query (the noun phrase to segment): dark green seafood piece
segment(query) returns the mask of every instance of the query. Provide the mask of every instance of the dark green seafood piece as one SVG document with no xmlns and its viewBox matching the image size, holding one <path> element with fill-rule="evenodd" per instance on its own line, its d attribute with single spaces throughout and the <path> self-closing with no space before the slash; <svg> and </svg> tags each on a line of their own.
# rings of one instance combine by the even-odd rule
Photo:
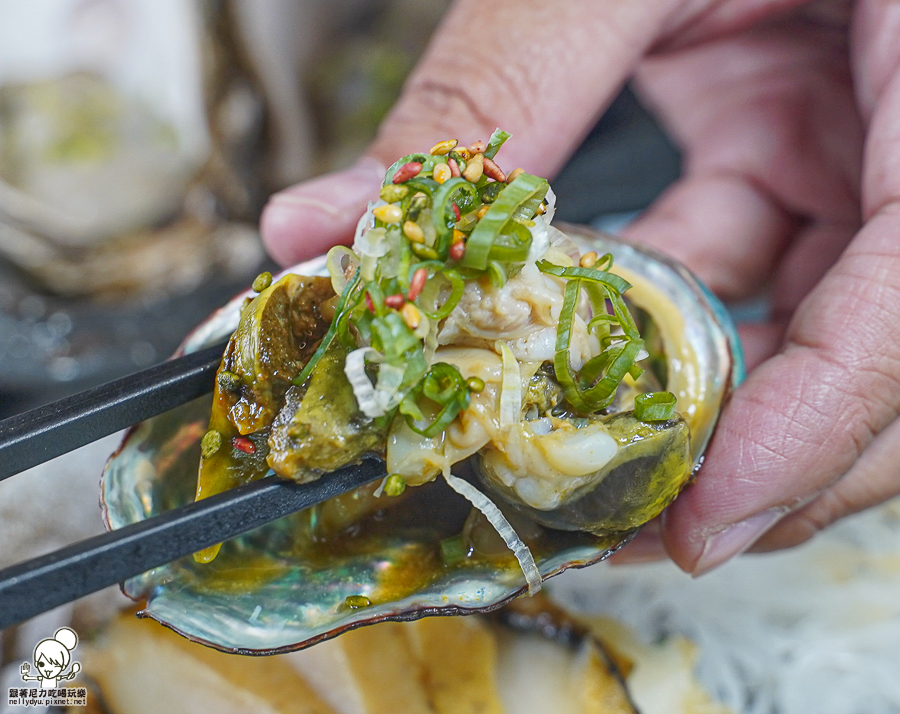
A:
<svg viewBox="0 0 900 714">
<path fill-rule="evenodd" d="M 385 439 L 385 429 L 377 427 L 359 411 L 352 387 L 344 374 L 345 351 L 335 340 L 313 369 L 306 387 L 292 387 L 287 393 L 285 405 L 274 422 L 269 439 L 269 464 L 278 474 L 302 482 L 314 480 L 321 474 L 359 460 L 365 453 L 382 451 Z"/>
<path fill-rule="evenodd" d="M 221 445 L 201 460 L 197 489 L 197 499 L 204 498 L 262 477 L 268 472 L 268 432 L 283 403 L 292 378 L 300 371 L 321 340 L 330 323 L 322 313 L 322 305 L 335 295 L 327 278 L 288 275 L 267 288 L 243 306 L 239 324 L 226 349 L 217 376 L 209 429 L 220 435 L 214 440 Z"/>
<path fill-rule="evenodd" d="M 545 526 L 562 530 L 581 530 L 601 535 L 627 532 L 642 525 L 658 515 L 671 503 L 691 476 L 693 468 L 690 450 L 690 431 L 687 423 L 680 416 L 664 422 L 648 423 L 636 419 L 631 411 L 604 418 L 608 431 L 618 444 L 618 451 L 611 461 L 585 486 L 552 510 L 542 510 L 530 507 L 513 498 L 505 498 L 513 508 Z M 488 468 L 484 460 L 480 460 L 483 484 L 502 498 L 496 488 L 497 479 L 483 472 Z"/>
</svg>

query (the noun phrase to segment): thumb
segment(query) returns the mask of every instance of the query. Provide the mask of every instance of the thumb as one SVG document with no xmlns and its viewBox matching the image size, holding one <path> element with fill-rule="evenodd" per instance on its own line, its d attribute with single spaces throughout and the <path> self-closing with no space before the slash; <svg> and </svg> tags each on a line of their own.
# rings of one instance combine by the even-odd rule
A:
<svg viewBox="0 0 900 714">
<path fill-rule="evenodd" d="M 334 244 L 350 242 L 359 218 L 366 210 L 368 201 L 377 198 L 386 167 L 375 158 L 365 157 L 348 169 L 323 176 L 291 187 L 273 195 L 265 207 L 261 219 L 260 231 L 268 252 L 281 265 L 287 266 L 323 253 Z"/>
<path fill-rule="evenodd" d="M 288 264 L 320 253 L 335 243 L 350 241 L 357 219 L 365 210 L 367 201 L 376 198 L 385 166 L 413 151 L 424 151 L 438 141 L 455 138 L 465 145 L 486 139 L 498 125 L 516 137 L 501 154 L 505 171 L 520 167 L 546 177 L 556 173 L 656 39 L 678 1 L 660 0 L 643 3 L 597 2 L 593 0 L 570 0 L 564 3 L 522 2 L 518 0 L 458 0 L 451 8 L 364 159 L 350 169 L 295 186 L 273 196 L 262 215 L 261 233 L 268 249 L 277 262 Z"/>
</svg>

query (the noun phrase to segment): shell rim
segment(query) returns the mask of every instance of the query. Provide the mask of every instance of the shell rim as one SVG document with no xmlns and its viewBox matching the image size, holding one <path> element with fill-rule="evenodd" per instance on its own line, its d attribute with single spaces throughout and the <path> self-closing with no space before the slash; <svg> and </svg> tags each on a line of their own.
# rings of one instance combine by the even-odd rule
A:
<svg viewBox="0 0 900 714">
<path fill-rule="evenodd" d="M 272 648 L 239 648 L 228 647 L 189 633 L 159 618 L 147 609 L 141 609 L 135 615 L 141 619 L 151 619 L 191 641 L 228 654 L 255 656 L 268 656 L 302 650 L 361 627 L 388 621 L 409 622 L 432 616 L 462 616 L 491 613 L 527 592 L 527 585 L 522 585 L 507 596 L 482 607 L 463 607 L 458 605 L 430 606 L 351 621 L 303 641 Z M 702 281 L 686 266 L 650 247 L 588 226 L 559 222 L 554 225 L 565 234 L 576 233 L 588 238 L 591 233 L 611 242 L 624 244 L 648 256 L 677 273 L 685 282 L 696 287 L 725 337 L 729 359 L 722 406 L 726 404 L 733 391 L 744 378 L 744 362 L 742 350 L 724 306 Z M 217 334 L 207 327 L 220 315 L 233 310 L 248 297 L 253 298 L 257 293 L 249 287 L 214 311 L 186 335 L 168 360 L 181 357 L 203 347 L 192 343 L 199 340 L 209 343 Z M 632 540 L 642 528 L 638 527 L 624 535 L 616 545 L 584 560 L 563 563 L 540 578 L 544 582 L 568 570 L 585 568 L 609 558 Z M 107 459 L 101 478 L 100 498 L 101 514 L 105 529 L 111 532 L 110 512 L 103 483 L 112 461 L 120 455 L 132 439 L 142 422 L 127 428 L 118 447 Z M 286 268 L 273 277 L 273 282 L 290 273 L 320 271 L 325 267 L 325 255 Z M 133 602 L 149 605 L 148 596 L 136 597 L 128 593 L 125 581 L 118 584 L 121 592 Z M 693 470 L 687 485 L 694 481 L 705 460 L 703 454 Z M 712 426 L 714 432 L 721 414 L 721 407 Z M 233 332 L 236 325 L 230 328 L 223 338 Z"/>
</svg>

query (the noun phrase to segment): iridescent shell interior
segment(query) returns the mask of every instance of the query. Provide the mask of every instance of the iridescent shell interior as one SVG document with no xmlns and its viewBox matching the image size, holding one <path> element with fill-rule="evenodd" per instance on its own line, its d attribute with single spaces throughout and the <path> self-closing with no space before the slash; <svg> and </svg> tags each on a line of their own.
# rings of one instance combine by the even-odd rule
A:
<svg viewBox="0 0 900 714">
<path fill-rule="evenodd" d="M 295 537 L 311 514 L 302 512 L 225 544 L 216 560 L 204 565 L 186 557 L 125 582 L 125 594 L 147 604 L 141 612 L 192 639 L 226 651 L 253 654 L 283 652 L 308 646 L 354 627 L 390 619 L 407 620 L 429 615 L 469 613 L 494 609 L 525 591 L 524 577 L 511 553 L 461 561 L 449 566 L 440 559 L 440 543 L 461 532 L 471 506 L 440 480 L 409 490 L 398 505 L 364 521 L 345 538 L 312 548 Z M 703 392 L 705 413 L 697 420 L 701 426 L 692 437 L 692 455 L 697 466 L 710 437 L 723 400 L 742 378 L 744 370 L 738 339 L 725 309 L 687 270 L 652 252 L 582 227 L 561 227 L 586 250 L 614 253 L 616 270 L 635 283 L 634 304 L 652 314 L 655 301 L 668 304 L 691 351 L 689 365 L 682 353 L 669 360 L 670 374 L 687 374 L 688 388 Z M 200 440 L 207 427 L 212 397 L 203 397 L 133 428 L 108 464 L 101 483 L 101 498 L 108 527 L 115 529 L 192 501 L 200 455 Z M 553 530 L 530 522 L 520 534 L 531 549 L 544 580 L 571 567 L 583 567 L 608 557 L 633 535 L 597 536 L 582 532 Z M 240 308 L 249 291 L 221 308 L 187 338 L 180 351 L 187 354 L 226 339 L 237 325 Z M 325 258 L 318 258 L 286 271 L 304 275 L 325 275 Z M 357 609 L 347 607 L 347 596 L 365 595 L 372 605 Z"/>
</svg>

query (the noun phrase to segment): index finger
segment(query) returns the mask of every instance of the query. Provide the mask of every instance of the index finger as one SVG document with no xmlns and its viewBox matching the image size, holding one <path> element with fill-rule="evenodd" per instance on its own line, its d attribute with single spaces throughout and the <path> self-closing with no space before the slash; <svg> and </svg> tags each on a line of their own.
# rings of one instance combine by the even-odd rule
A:
<svg viewBox="0 0 900 714">
<path fill-rule="evenodd" d="M 350 241 L 357 221 L 380 188 L 379 168 L 410 152 L 426 150 L 438 141 L 454 137 L 465 145 L 487 138 L 498 125 L 516 137 L 504 149 L 501 159 L 507 171 L 520 166 L 539 175 L 553 175 L 573 151 L 661 31 L 668 15 L 681 3 L 676 0 L 655 0 L 640 3 L 576 0 L 563 3 L 460 0 L 450 10 L 367 153 L 367 160 L 348 170 L 293 187 L 273 196 L 262 217 L 262 236 L 270 252 L 282 265 L 319 254 L 335 243 Z"/>
</svg>

